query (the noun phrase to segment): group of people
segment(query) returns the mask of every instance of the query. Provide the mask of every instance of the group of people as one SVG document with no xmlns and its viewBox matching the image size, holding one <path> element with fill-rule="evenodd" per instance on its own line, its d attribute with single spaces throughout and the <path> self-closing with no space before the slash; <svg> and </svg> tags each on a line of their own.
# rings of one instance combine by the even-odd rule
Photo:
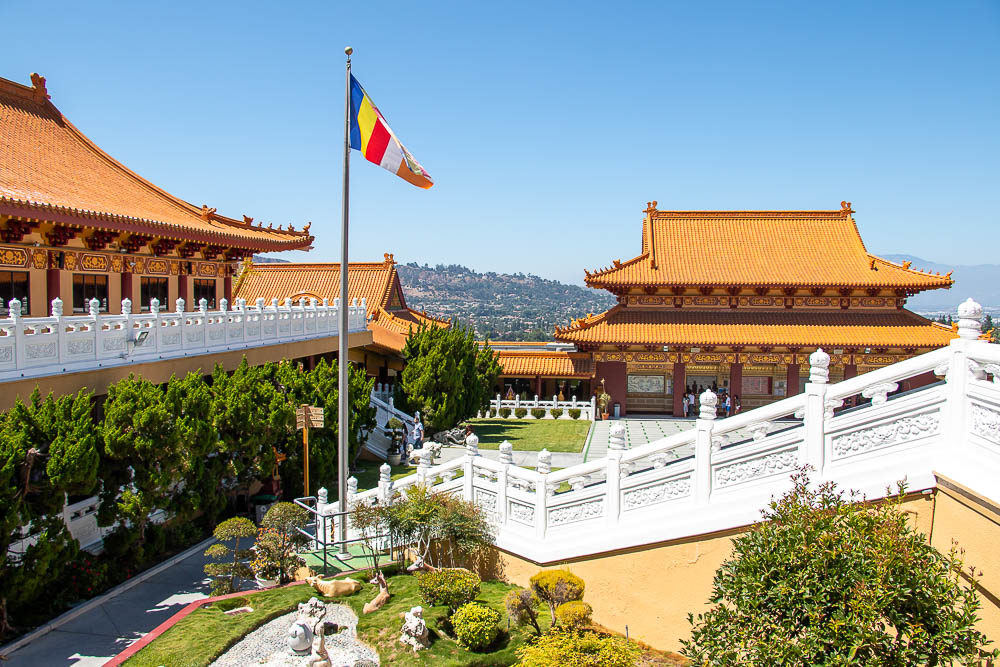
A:
<svg viewBox="0 0 1000 667">
<path fill-rule="evenodd" d="M 721 410 L 726 418 L 741 411 L 740 399 L 738 395 L 733 395 L 725 388 L 719 389 L 714 382 L 710 390 L 718 397 L 717 410 Z M 683 416 L 686 418 L 697 415 L 697 410 L 700 404 L 700 395 L 705 392 L 705 387 L 701 385 L 690 385 L 685 388 L 682 400 Z"/>
</svg>

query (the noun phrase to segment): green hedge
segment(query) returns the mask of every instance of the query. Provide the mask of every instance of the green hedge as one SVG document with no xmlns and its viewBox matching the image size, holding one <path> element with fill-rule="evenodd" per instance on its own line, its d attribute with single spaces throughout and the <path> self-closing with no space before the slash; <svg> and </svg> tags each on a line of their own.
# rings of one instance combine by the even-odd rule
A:
<svg viewBox="0 0 1000 667">
<path fill-rule="evenodd" d="M 546 411 L 544 408 L 531 408 L 531 415 L 536 419 L 542 419 L 545 417 Z"/>
<path fill-rule="evenodd" d="M 568 408 L 568 414 L 572 419 L 576 420 L 580 418 L 581 414 L 581 410 L 576 408 Z"/>
</svg>

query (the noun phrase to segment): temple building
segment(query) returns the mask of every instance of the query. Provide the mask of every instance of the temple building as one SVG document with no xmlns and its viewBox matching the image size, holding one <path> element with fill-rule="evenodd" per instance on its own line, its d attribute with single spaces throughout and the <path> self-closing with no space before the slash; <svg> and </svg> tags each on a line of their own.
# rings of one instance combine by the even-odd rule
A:
<svg viewBox="0 0 1000 667">
<path fill-rule="evenodd" d="M 10 299 L 21 300 L 23 315 L 46 316 L 55 297 L 63 301 L 66 313 L 86 313 L 90 299 L 98 298 L 101 312 L 119 313 L 122 299 L 131 299 L 135 312 L 148 311 L 152 298 L 172 311 L 177 298 L 184 298 L 186 310 L 195 310 L 202 298 L 212 310 L 225 298 L 231 301 L 232 280 L 239 260 L 254 253 L 309 248 L 313 240 L 307 225 L 301 230 L 255 224 L 251 217 L 229 218 L 206 205 L 193 205 L 151 184 L 104 152 L 63 116 L 49 99 L 44 78 L 32 73 L 30 87 L 0 78 L 0 297 L 5 315 Z"/>
<path fill-rule="evenodd" d="M 449 322 L 408 307 L 392 253 L 385 253 L 383 262 L 350 262 L 348 273 L 348 293 L 351 300 L 365 300 L 372 339 L 371 344 L 350 351 L 350 361 L 364 365 L 369 375 L 381 383 L 392 383 L 394 378 L 403 368 L 402 351 L 410 331 L 418 329 L 423 325 L 449 326 Z M 301 298 L 312 298 L 332 304 L 340 295 L 340 263 L 312 263 L 256 262 L 248 264 L 237 280 L 235 297 L 245 299 L 252 304 L 260 297 L 268 303 L 275 299 L 282 303 L 287 299 L 297 302 Z"/>
<path fill-rule="evenodd" d="M 801 392 L 808 375 L 808 355 L 819 347 L 831 354 L 831 383 L 949 344 L 954 332 L 905 309 L 906 298 L 924 290 L 951 287 L 951 277 L 912 269 L 908 261 L 898 265 L 867 252 L 847 201 L 836 211 L 661 211 L 655 201 L 648 204 L 642 226 L 641 255 L 585 275 L 587 286 L 612 291 L 619 303 L 604 313 L 584 317 L 555 332 L 556 339 L 589 354 L 594 364 L 595 391 L 602 381 L 621 414 L 641 412 L 681 415 L 683 393 L 712 387 L 739 397 L 744 410 Z"/>
<path fill-rule="evenodd" d="M 574 397 L 582 401 L 588 400 L 593 394 L 594 365 L 591 353 L 575 351 L 574 345 L 554 342 L 488 341 L 491 348 L 498 352 L 498 361 L 503 368 L 494 391 L 504 398 L 512 399 L 515 395 L 527 399 L 539 398 L 546 400 L 561 396 L 560 400 L 569 400 Z"/>
</svg>

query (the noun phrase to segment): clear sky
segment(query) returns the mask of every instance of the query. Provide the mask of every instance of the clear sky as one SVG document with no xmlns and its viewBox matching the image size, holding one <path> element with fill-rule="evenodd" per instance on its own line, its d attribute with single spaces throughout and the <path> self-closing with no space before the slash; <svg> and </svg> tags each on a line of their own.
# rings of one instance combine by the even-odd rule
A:
<svg viewBox="0 0 1000 667">
<path fill-rule="evenodd" d="M 47 77 L 52 99 L 67 117 L 107 151 L 150 180 L 193 203 L 278 224 L 314 222 L 315 250 L 286 256 L 297 261 L 335 261 L 339 254 L 345 44 L 355 47 L 354 71 L 402 141 L 435 179 L 435 188 L 425 192 L 352 155 L 352 260 L 380 259 L 385 251 L 404 262 L 464 264 L 480 270 L 523 271 L 581 284 L 584 270 L 639 254 L 641 211 L 649 199 L 666 209 L 830 209 L 849 199 L 870 251 L 907 253 L 950 264 L 1000 262 L 1000 3 L 995 1 L 923 2 L 405 2 L 105 2 L 0 0 L 0 25 L 5 26 L 0 76 L 25 83 L 33 70 Z"/>
</svg>

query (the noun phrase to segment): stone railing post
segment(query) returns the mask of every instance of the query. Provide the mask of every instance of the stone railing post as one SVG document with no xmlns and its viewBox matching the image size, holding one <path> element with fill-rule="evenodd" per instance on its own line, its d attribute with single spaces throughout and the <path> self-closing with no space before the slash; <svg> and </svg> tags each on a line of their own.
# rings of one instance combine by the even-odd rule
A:
<svg viewBox="0 0 1000 667">
<path fill-rule="evenodd" d="M 418 450 L 416 453 L 418 461 L 417 472 L 418 479 L 421 484 L 427 484 L 428 475 L 432 462 L 433 452 L 426 446 L 422 449 Z"/>
<path fill-rule="evenodd" d="M 465 440 L 466 446 L 466 453 L 464 465 L 463 488 L 463 496 L 465 500 L 470 501 L 474 499 L 473 485 L 474 479 L 474 459 L 479 456 L 478 444 L 480 439 L 472 432 Z"/>
<path fill-rule="evenodd" d="M 625 449 L 625 427 L 621 421 L 616 421 L 610 426 L 606 473 L 606 496 L 605 500 L 606 518 L 608 526 L 614 526 L 618 524 L 621 502 L 621 458 Z"/>
<path fill-rule="evenodd" d="M 392 494 L 393 482 L 391 478 L 391 468 L 388 463 L 383 463 L 379 469 L 378 496 L 383 503 L 390 503 L 392 499 Z"/>
<path fill-rule="evenodd" d="M 547 449 L 543 449 L 538 453 L 536 468 L 536 472 L 542 475 L 542 479 L 535 482 L 535 520 L 536 538 L 540 539 L 544 539 L 547 529 L 547 510 L 548 488 L 547 476 L 551 471 L 552 454 Z"/>
<path fill-rule="evenodd" d="M 805 440 L 804 444 L 805 450 L 800 462 L 811 466 L 819 477 L 823 474 L 824 463 L 825 439 L 827 412 L 826 397 L 828 385 L 830 356 L 820 348 L 810 355 L 810 375 L 805 387 L 805 398 L 806 402 L 804 417 Z"/>
<path fill-rule="evenodd" d="M 185 308 L 185 300 L 182 298 L 177 298 L 175 301 L 175 313 L 183 313 Z"/>
<path fill-rule="evenodd" d="M 694 488 L 696 504 L 700 506 L 708 505 L 712 491 L 712 445 L 714 425 L 716 418 L 717 396 L 712 390 L 707 390 L 699 396 L 700 406 L 699 417 L 696 422 L 695 463 Z"/>
<path fill-rule="evenodd" d="M 596 421 L 596 396 L 592 396 L 590 403 L 590 421 Z"/>
<path fill-rule="evenodd" d="M 497 475 L 497 503 L 498 521 L 500 526 L 505 526 L 507 523 L 508 511 L 508 500 L 507 502 L 509 469 L 513 462 L 513 446 L 510 442 L 505 440 L 499 446 L 499 461 L 501 468 Z"/>
<path fill-rule="evenodd" d="M 958 439 L 964 449 L 968 444 L 967 429 L 967 393 L 970 379 L 974 374 L 973 362 L 968 357 L 968 350 L 972 342 L 978 339 L 981 334 L 982 306 L 970 298 L 958 306 L 957 313 L 958 323 L 958 338 L 951 340 L 949 348 L 951 352 L 946 377 L 947 399 L 945 432 Z"/>
<path fill-rule="evenodd" d="M 328 543 L 332 538 L 335 520 L 330 520 L 329 515 L 335 511 L 328 501 L 328 491 L 324 486 L 317 490 L 317 500 L 316 504 L 317 520 L 316 534 L 318 539 L 321 535 L 323 539 L 316 542 Z"/>
</svg>

